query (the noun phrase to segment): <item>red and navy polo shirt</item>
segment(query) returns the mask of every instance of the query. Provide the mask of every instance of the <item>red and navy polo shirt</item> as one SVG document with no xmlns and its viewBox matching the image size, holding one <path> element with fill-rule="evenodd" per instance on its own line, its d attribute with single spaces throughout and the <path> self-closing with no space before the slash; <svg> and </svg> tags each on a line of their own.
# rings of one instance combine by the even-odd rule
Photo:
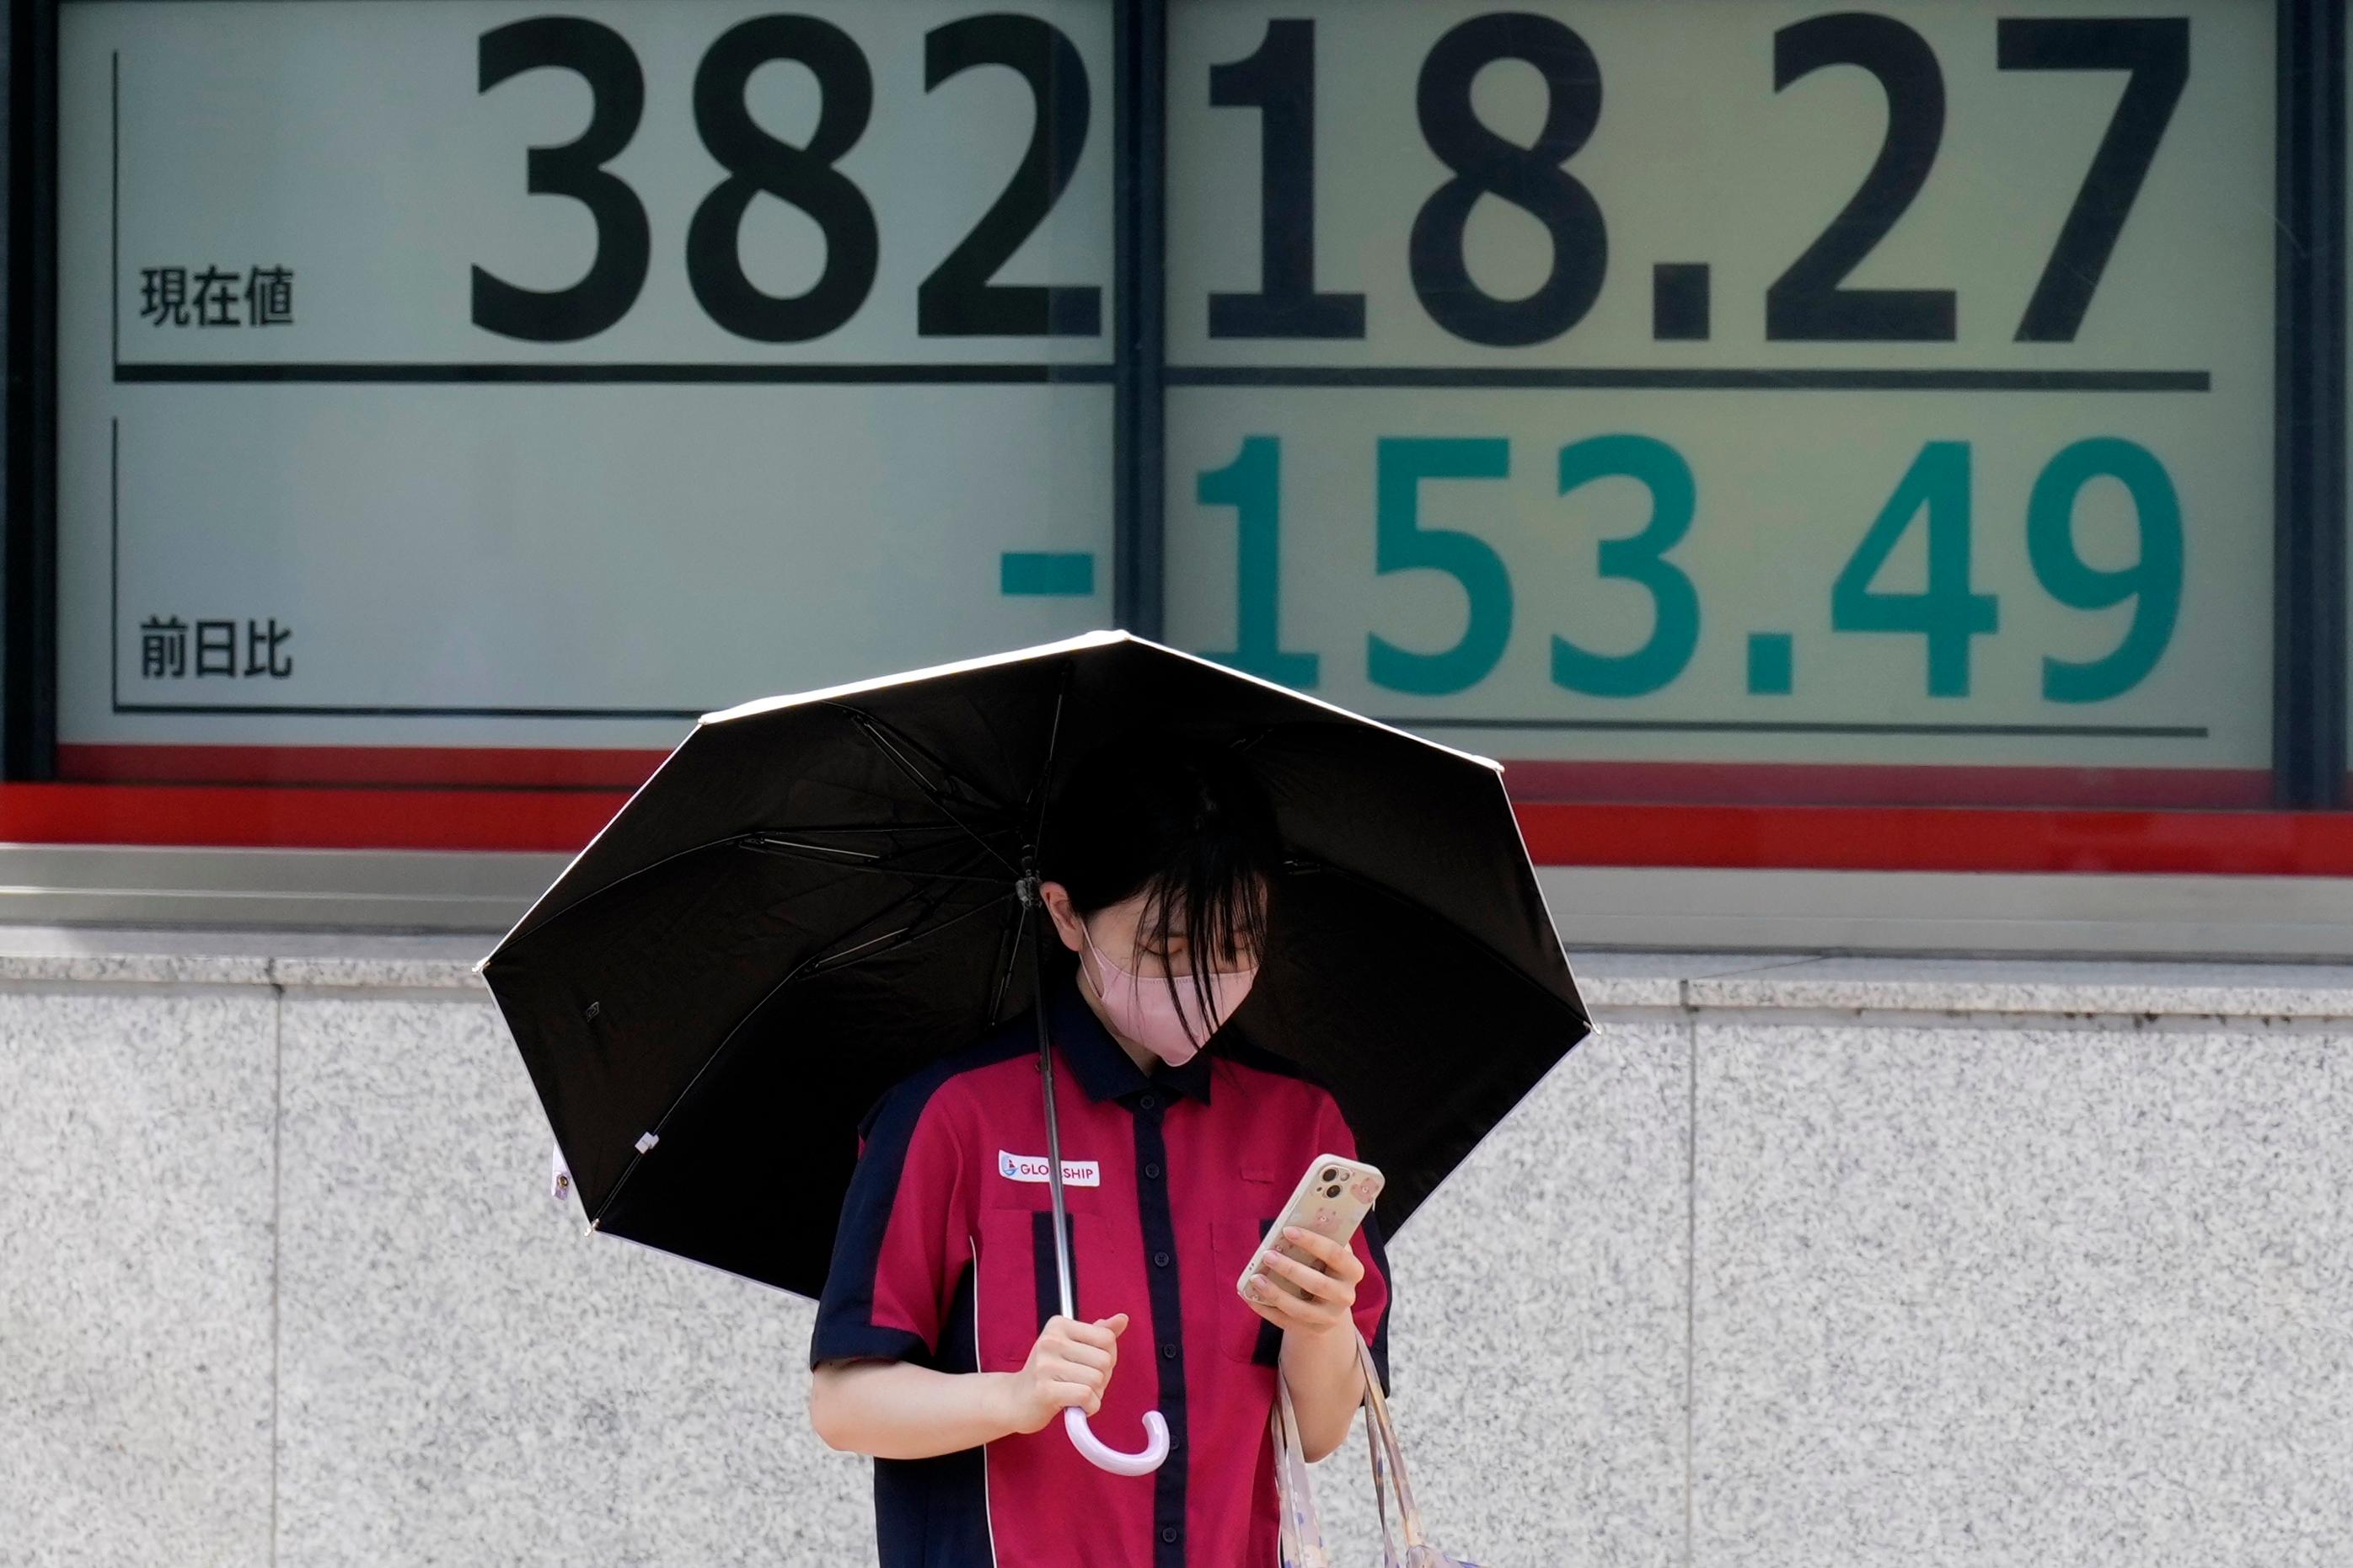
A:
<svg viewBox="0 0 2353 1568">
<path fill-rule="evenodd" d="M 873 1461 L 881 1568 L 1275 1568 L 1277 1514 L 1268 1422 L 1282 1332 L 1240 1300 L 1233 1287 L 1308 1162 L 1323 1152 L 1354 1156 L 1355 1139 L 1329 1092 L 1229 1026 L 1182 1068 L 1141 1071 L 1088 1007 L 1071 973 L 1048 988 L 1077 1317 L 1131 1316 L 1093 1431 L 1114 1448 L 1143 1447 L 1142 1414 L 1156 1407 L 1168 1424 L 1170 1454 L 1151 1476 L 1116 1477 L 1079 1456 L 1057 1418 L 1039 1431 L 926 1459 Z M 837 1358 L 906 1359 L 944 1372 L 1018 1372 L 1059 1303 L 1035 1017 L 1026 1012 L 978 1042 L 892 1088 L 868 1115 L 812 1336 L 811 1364 Z M 1366 1269 L 1355 1314 L 1387 1387 L 1388 1268 L 1376 1223 L 1369 1217 L 1353 1245 Z"/>
</svg>

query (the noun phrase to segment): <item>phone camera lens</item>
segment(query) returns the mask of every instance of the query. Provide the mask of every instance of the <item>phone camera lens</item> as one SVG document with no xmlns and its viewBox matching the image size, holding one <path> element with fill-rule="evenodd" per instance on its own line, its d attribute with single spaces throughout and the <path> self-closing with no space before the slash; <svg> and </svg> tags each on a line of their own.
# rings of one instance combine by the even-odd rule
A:
<svg viewBox="0 0 2353 1568">
<path fill-rule="evenodd" d="M 1335 1169 L 1326 1167 L 1321 1173 L 1321 1180 L 1326 1184 L 1335 1182 L 1338 1178 L 1339 1173 Z"/>
<path fill-rule="evenodd" d="M 1325 1188 L 1325 1195 L 1330 1198 L 1337 1198 L 1343 1190 L 1338 1184 L 1333 1184 Z"/>
</svg>

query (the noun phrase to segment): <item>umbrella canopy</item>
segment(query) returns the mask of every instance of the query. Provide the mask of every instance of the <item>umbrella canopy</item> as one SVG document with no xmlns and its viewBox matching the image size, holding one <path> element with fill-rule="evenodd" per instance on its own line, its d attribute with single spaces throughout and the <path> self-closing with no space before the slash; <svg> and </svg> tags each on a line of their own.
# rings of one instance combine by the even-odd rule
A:
<svg viewBox="0 0 2353 1568">
<path fill-rule="evenodd" d="M 707 715 L 479 965 L 519 1047 L 592 1226 L 812 1297 L 821 1289 L 865 1111 L 894 1082 L 1029 1008 L 1036 981 L 1021 883 L 1061 773 L 1094 743 L 1144 729 L 1232 744 L 1271 796 L 1285 845 L 1285 879 L 1256 984 L 1222 1029 L 1287 1058 L 1329 1086 L 1367 1159 L 1388 1175 L 1379 1212 L 1389 1234 L 1589 1026 L 1494 763 L 1125 632 L 1100 632 L 1010 653 L 754 703 Z"/>
</svg>

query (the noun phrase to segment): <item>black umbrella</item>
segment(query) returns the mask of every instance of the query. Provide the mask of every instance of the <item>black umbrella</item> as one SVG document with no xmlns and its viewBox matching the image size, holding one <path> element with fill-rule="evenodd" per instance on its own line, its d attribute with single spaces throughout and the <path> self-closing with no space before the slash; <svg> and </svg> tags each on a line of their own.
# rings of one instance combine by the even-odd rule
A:
<svg viewBox="0 0 2353 1568">
<path fill-rule="evenodd" d="M 1286 855 L 1284 890 L 1255 984 L 1226 1025 L 1328 1084 L 1365 1156 L 1388 1174 L 1379 1213 L 1389 1234 L 1589 1026 L 1494 763 L 1129 633 L 1100 633 L 707 714 L 478 966 L 515 1037 L 591 1226 L 811 1297 L 822 1288 L 863 1114 L 892 1083 L 1015 1016 L 1042 993 L 1034 856 L 1048 799 L 1071 761 L 1097 742 L 1144 728 L 1233 745 L 1273 799 Z M 1071 1309 L 1044 1007 L 1038 1007 L 1063 1310 Z M 1073 1407 L 1073 1436 L 1099 1464 L 1148 1469 L 1157 1455 L 1118 1457 L 1094 1441 Z"/>
</svg>

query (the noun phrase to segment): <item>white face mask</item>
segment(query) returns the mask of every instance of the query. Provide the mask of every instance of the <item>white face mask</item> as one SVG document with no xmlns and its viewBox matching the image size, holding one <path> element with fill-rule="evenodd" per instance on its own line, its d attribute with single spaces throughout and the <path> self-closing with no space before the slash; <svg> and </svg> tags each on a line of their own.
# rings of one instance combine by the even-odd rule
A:
<svg viewBox="0 0 2353 1568">
<path fill-rule="evenodd" d="M 1108 975 L 1124 976 L 1125 984 L 1096 984 L 1091 974 L 1088 981 L 1114 1027 L 1171 1066 L 1182 1066 L 1200 1048 L 1161 977 L 1147 978 L 1113 963 L 1092 942 L 1091 930 L 1081 921 L 1088 947 Z M 1212 1000 L 1209 1026 L 1198 1031 L 1198 1040 L 1206 1040 L 1240 1004 L 1253 984 L 1259 967 L 1255 963 L 1242 971 L 1212 973 L 1207 977 Z M 1190 976 L 1177 977 L 1178 989 L 1189 997 L 1193 982 Z"/>
</svg>

